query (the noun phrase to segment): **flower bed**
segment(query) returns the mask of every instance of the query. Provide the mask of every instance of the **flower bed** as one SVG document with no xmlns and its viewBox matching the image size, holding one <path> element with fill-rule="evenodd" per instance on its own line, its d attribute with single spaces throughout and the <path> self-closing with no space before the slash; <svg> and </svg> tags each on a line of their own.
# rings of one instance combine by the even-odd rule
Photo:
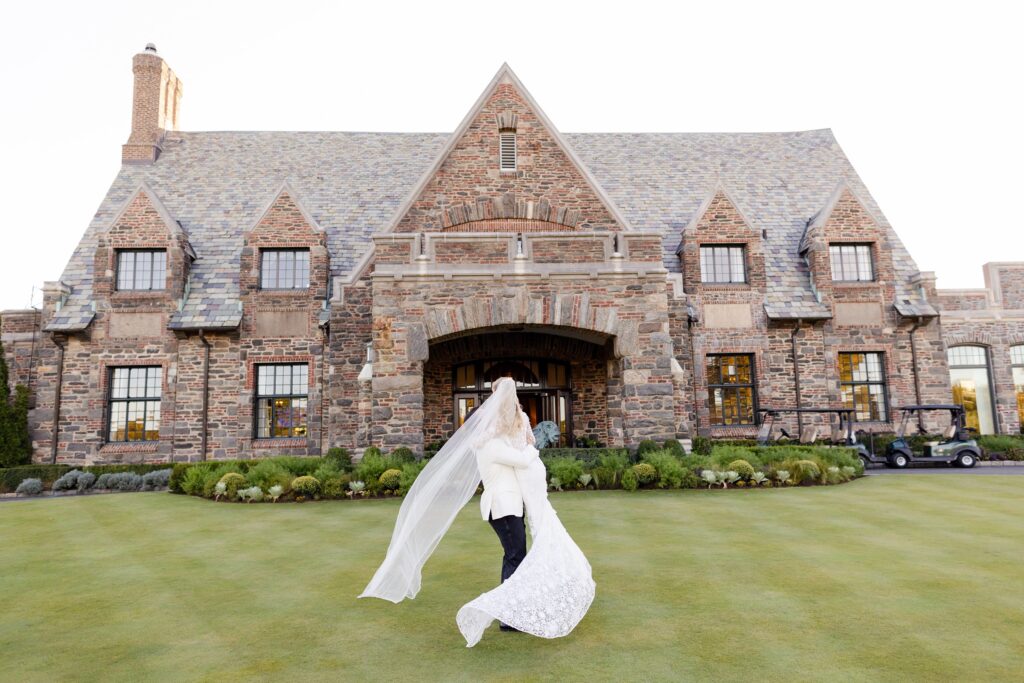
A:
<svg viewBox="0 0 1024 683">
<path fill-rule="evenodd" d="M 709 455 L 685 454 L 677 442 L 644 442 L 632 458 L 626 449 L 605 448 L 583 449 L 542 449 L 541 457 L 547 468 L 550 488 L 555 491 L 613 489 L 622 490 L 700 488 L 739 489 L 840 484 L 863 474 L 862 464 L 851 449 L 804 446 L 757 446 L 714 445 Z M 345 449 L 332 449 L 327 457 L 280 457 L 257 460 L 207 462 L 175 465 L 170 480 L 170 491 L 224 501 L 253 503 L 334 499 L 359 499 L 405 495 L 428 460 L 416 460 L 410 450 L 401 448 L 387 454 L 371 447 L 355 465 Z"/>
</svg>

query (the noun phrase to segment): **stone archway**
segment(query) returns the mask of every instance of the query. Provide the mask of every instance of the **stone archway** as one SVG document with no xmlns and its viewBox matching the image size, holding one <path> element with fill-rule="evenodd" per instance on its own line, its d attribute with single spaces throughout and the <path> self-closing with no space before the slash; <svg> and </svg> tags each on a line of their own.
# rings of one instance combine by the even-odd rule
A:
<svg viewBox="0 0 1024 683">
<path fill-rule="evenodd" d="M 372 328 L 374 357 L 372 379 L 367 383 L 366 402 L 370 407 L 369 443 L 388 449 L 403 445 L 421 453 L 427 426 L 425 373 L 433 349 L 442 342 L 495 330 L 520 328 L 592 341 L 605 348 L 607 439 L 598 439 L 612 446 L 634 446 L 644 439 L 664 440 L 678 435 L 672 367 L 672 342 L 669 333 L 664 288 L 662 284 L 636 284 L 628 279 L 590 289 L 572 280 L 514 285 L 459 279 L 419 282 L 384 279 L 375 281 Z"/>
</svg>

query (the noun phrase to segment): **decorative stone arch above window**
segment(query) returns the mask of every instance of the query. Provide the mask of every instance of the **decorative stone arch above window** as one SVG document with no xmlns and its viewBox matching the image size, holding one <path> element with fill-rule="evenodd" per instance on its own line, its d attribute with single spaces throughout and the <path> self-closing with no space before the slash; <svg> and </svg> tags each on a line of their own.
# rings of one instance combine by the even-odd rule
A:
<svg viewBox="0 0 1024 683">
<path fill-rule="evenodd" d="M 954 347 L 961 346 L 979 346 L 990 347 L 992 343 L 991 335 L 988 332 L 979 330 L 968 330 L 968 331 L 945 335 L 944 339 L 945 345 L 947 350 Z"/>
<path fill-rule="evenodd" d="M 442 231 L 481 231 L 504 232 L 511 231 L 570 230 L 576 229 L 581 219 L 580 211 L 572 208 L 554 206 L 544 198 L 538 201 L 517 199 L 512 193 L 493 198 L 481 197 L 474 203 L 465 203 L 446 206 L 442 214 Z"/>
</svg>

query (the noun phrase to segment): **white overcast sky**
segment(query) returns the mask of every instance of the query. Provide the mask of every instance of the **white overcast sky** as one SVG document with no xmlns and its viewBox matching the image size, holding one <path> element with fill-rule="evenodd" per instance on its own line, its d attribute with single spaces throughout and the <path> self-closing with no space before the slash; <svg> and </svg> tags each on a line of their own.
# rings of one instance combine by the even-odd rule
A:
<svg viewBox="0 0 1024 683">
<path fill-rule="evenodd" d="M 1024 259 L 1024 219 L 1018 206 L 1024 157 L 1022 5 L 1015 2 L 699 2 L 487 2 L 259 2 L 36 2 L 6 3 L 0 11 L 0 193 L 0 309 L 27 307 L 33 287 L 57 278 L 118 170 L 120 147 L 129 136 L 133 54 L 153 41 L 184 83 L 182 130 L 278 130 L 453 131 L 503 61 L 508 62 L 561 131 L 786 131 L 830 127 L 922 270 L 936 271 L 940 287 L 981 287 L 983 262 Z"/>
</svg>

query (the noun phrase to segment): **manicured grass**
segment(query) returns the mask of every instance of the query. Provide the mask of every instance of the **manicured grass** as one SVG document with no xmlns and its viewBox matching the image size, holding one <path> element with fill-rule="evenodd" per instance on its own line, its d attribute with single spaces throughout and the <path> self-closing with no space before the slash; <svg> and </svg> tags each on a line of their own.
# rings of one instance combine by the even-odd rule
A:
<svg viewBox="0 0 1024 683">
<path fill-rule="evenodd" d="M 844 486 L 758 491 L 679 491 L 570 493 L 553 495 L 553 505 L 593 565 L 598 597 L 585 619 L 568 638 L 549 640 L 491 629 L 476 648 L 466 649 L 453 619 L 460 605 L 497 583 L 501 549 L 471 501 L 429 562 L 419 598 L 397 605 L 378 600 L 355 600 L 385 552 L 399 500 L 244 506 L 156 492 L 0 503 L 0 571 L 4 597 L 0 620 L 0 680 L 241 680 L 247 679 L 444 680 L 681 680 L 834 681 L 1019 680 L 1024 669 L 1024 509 L 1020 477 L 910 476 L 867 478 Z"/>
</svg>

